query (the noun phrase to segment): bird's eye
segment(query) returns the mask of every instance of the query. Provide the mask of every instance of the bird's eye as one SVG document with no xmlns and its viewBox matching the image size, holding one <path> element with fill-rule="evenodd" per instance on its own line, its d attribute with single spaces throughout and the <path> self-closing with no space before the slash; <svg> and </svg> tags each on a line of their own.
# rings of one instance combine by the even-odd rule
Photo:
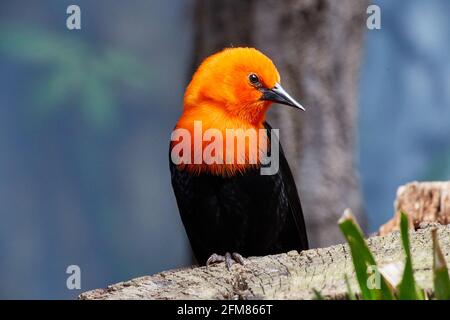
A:
<svg viewBox="0 0 450 320">
<path fill-rule="evenodd" d="M 260 83 L 259 77 L 255 74 L 253 73 L 249 75 L 249 80 L 252 85 L 259 85 Z"/>
</svg>

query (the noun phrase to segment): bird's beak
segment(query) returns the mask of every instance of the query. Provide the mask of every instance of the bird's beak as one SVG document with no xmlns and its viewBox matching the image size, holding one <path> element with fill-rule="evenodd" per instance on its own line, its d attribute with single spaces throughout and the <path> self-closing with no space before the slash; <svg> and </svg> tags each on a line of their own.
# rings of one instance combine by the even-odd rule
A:
<svg viewBox="0 0 450 320">
<path fill-rule="evenodd" d="M 262 88 L 261 91 L 263 93 L 262 100 L 270 101 L 281 104 L 293 107 L 305 111 L 305 108 L 288 94 L 282 87 L 279 83 L 276 83 L 274 87 L 270 89 Z"/>
</svg>

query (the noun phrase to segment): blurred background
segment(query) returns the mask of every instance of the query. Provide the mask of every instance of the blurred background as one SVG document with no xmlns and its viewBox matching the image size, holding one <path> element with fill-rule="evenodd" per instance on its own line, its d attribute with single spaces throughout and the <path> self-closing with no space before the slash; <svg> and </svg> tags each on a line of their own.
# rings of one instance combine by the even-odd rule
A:
<svg viewBox="0 0 450 320">
<path fill-rule="evenodd" d="M 319 230 L 337 230 L 335 221 L 345 207 L 353 207 L 365 222 L 369 234 L 392 217 L 396 187 L 412 180 L 446 180 L 450 178 L 450 41 L 450 2 L 446 0 L 372 1 L 381 7 L 382 30 L 368 30 L 365 25 L 367 4 L 359 4 L 350 19 L 334 0 L 286 1 L 279 10 L 280 2 L 267 0 L 245 2 L 219 1 L 212 5 L 200 0 L 147 1 L 143 0 L 121 1 L 5 0 L 0 6 L 0 299 L 74 299 L 80 292 L 136 277 L 192 264 L 191 254 L 172 192 L 168 167 L 168 145 L 171 131 L 182 109 L 182 95 L 193 69 L 203 57 L 224 46 L 237 45 L 254 45 L 270 55 L 286 77 L 287 85 L 309 110 L 303 114 L 279 113 L 275 111 L 270 116 L 280 127 L 302 195 L 314 245 L 324 245 L 340 241 Z M 66 8 L 73 2 L 81 7 L 81 30 L 66 29 Z M 66 286 L 66 267 L 73 264 L 81 267 L 81 290 L 68 290 Z M 344 193 L 325 199 L 319 197 L 334 188 Z M 283 136 L 283 122 L 289 128 L 293 142 Z M 258 1 L 275 8 L 260 11 Z M 278 37 L 284 27 L 291 32 L 284 38 Z M 322 92 L 332 92 L 339 88 L 324 101 Z M 252 20 L 236 12 L 251 13 Z M 315 219 L 325 213 L 331 219 Z M 341 1 L 350 5 L 354 0 Z"/>
</svg>

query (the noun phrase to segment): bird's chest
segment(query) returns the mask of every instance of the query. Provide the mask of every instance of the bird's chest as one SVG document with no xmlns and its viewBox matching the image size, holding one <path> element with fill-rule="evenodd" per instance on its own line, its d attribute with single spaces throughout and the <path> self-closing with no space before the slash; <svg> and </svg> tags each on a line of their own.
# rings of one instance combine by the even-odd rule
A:
<svg viewBox="0 0 450 320">
<path fill-rule="evenodd" d="M 192 181 L 195 192 L 195 198 L 192 204 L 196 208 L 192 211 L 198 221 L 202 221 L 202 228 L 208 233 L 213 230 L 218 233 L 227 232 L 237 238 L 251 238 L 257 240 L 260 235 L 272 235 L 274 239 L 285 221 L 288 210 L 288 203 L 285 196 L 281 179 L 277 176 L 263 176 L 259 174 L 259 170 L 251 170 L 245 174 L 229 178 L 205 175 L 197 177 L 196 181 Z"/>
<path fill-rule="evenodd" d="M 248 169 L 258 167 L 266 160 L 270 147 L 270 139 L 268 138 L 267 131 L 262 124 L 256 125 L 251 125 L 244 123 L 238 123 L 227 121 L 218 121 L 215 117 L 215 121 L 203 120 L 188 120 L 184 119 L 178 124 L 172 137 L 171 146 L 171 158 L 173 162 L 181 168 L 193 174 L 204 173 L 209 173 L 220 176 L 235 176 L 242 173 Z"/>
</svg>

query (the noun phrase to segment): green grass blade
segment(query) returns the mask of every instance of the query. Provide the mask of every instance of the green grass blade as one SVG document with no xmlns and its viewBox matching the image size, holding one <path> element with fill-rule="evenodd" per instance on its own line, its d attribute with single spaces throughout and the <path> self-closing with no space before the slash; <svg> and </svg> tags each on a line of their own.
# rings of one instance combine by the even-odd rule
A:
<svg viewBox="0 0 450 320">
<path fill-rule="evenodd" d="M 439 300 L 450 300 L 450 281 L 449 277 L 448 270 L 445 259 L 439 244 L 437 234 L 437 229 L 432 229 L 433 249 L 433 274 L 434 282 L 435 298 Z"/>
<path fill-rule="evenodd" d="M 345 274 L 345 281 L 347 289 L 347 295 L 349 300 L 357 300 L 355 295 L 351 287 L 349 279 L 347 274 Z"/>
<path fill-rule="evenodd" d="M 350 211 L 347 209 L 343 216 L 339 221 L 339 225 L 349 245 L 351 252 L 356 275 L 361 292 L 362 298 L 366 300 L 390 300 L 395 299 L 383 276 L 379 273 L 380 281 L 380 288 L 369 288 L 368 283 L 370 275 L 368 273 L 368 268 L 371 266 L 377 266 L 376 262 L 366 243 L 360 228 Z"/>
<path fill-rule="evenodd" d="M 358 245 L 358 232 L 355 232 L 355 228 L 353 224 L 353 221 L 344 215 L 343 219 L 339 223 L 341 229 L 348 243 L 350 248 L 354 266 L 356 276 L 361 292 L 362 298 L 365 300 L 372 300 L 373 296 L 371 290 L 367 286 L 368 275 L 367 274 L 367 265 L 364 258 L 363 253 L 359 250 Z"/>
<path fill-rule="evenodd" d="M 315 300 L 325 300 L 325 299 L 319 291 L 315 289 L 313 289 L 314 294 L 315 296 Z"/>
<path fill-rule="evenodd" d="M 405 266 L 402 279 L 398 287 L 398 298 L 401 300 L 424 300 L 424 296 L 415 281 L 413 268 L 412 263 L 412 258 L 411 254 L 409 236 L 408 223 L 408 219 L 407 214 L 401 213 L 400 222 L 401 237 L 402 243 L 406 256 Z"/>
</svg>

